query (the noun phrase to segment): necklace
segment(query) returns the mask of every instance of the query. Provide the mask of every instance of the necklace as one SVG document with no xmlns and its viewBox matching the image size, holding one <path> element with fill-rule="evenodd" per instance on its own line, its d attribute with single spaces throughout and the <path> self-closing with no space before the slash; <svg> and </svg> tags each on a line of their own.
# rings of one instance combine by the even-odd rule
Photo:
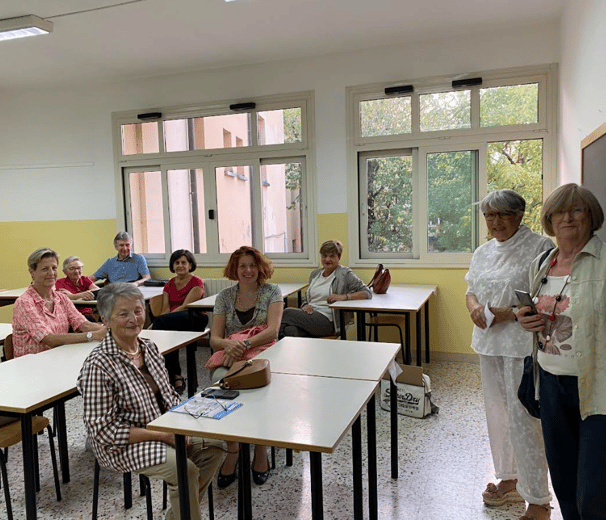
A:
<svg viewBox="0 0 606 520">
<path fill-rule="evenodd" d="M 135 351 L 133 352 L 124 351 L 128 357 L 132 360 L 133 360 L 140 356 L 141 352 L 140 351 L 140 347 L 138 343 Z"/>
<path fill-rule="evenodd" d="M 244 304 L 241 298 L 240 292 L 240 288 L 238 286 L 237 293 L 236 302 L 237 306 L 240 310 L 244 311 L 248 310 L 256 305 L 258 296 L 257 291 L 255 291 L 254 300 L 249 304 Z"/>
<path fill-rule="evenodd" d="M 566 287 L 570 281 L 570 275 L 567 275 L 563 285 L 559 293 L 555 298 L 555 302 L 551 313 L 549 314 L 548 318 L 552 323 L 556 321 L 556 311 L 557 305 L 562 299 L 562 295 Z M 557 253 L 549 266 L 545 274 L 545 276 L 541 281 L 541 285 L 536 295 L 537 298 L 540 293 L 542 288 L 547 282 L 547 278 L 551 270 L 557 263 L 558 258 Z M 545 337 L 546 342 L 551 340 L 551 334 L 547 334 Z M 552 332 L 553 335 L 557 332 L 558 328 L 556 327 Z"/>
</svg>

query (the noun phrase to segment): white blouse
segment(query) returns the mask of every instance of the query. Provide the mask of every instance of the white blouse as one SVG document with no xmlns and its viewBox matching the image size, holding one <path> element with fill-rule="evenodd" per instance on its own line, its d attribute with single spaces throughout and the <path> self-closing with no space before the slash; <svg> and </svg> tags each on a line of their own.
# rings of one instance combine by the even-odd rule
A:
<svg viewBox="0 0 606 520">
<path fill-rule="evenodd" d="M 531 262 L 544 251 L 555 246 L 550 239 L 534 233 L 523 224 L 514 235 L 503 243 L 493 239 L 479 247 L 473 255 L 469 270 L 465 277 L 468 284 L 467 294 L 474 294 L 481 305 L 489 303 L 491 307 L 502 307 L 519 305 L 514 290 L 529 290 L 529 270 Z M 524 357 L 532 352 L 532 334 L 524 331 L 515 320 L 493 324 L 490 328 L 482 329 L 474 325 L 471 348 L 479 354 L 493 356 Z"/>
</svg>

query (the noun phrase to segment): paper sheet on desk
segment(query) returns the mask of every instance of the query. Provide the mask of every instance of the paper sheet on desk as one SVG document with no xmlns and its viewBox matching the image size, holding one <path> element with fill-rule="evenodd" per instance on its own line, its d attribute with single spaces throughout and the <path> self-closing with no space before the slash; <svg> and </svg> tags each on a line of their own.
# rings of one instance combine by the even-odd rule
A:
<svg viewBox="0 0 606 520">
<path fill-rule="evenodd" d="M 493 313 L 489 310 L 490 302 L 485 305 L 484 311 L 486 322 L 486 329 L 484 329 L 484 330 L 488 329 L 491 325 L 495 317 Z"/>
<path fill-rule="evenodd" d="M 205 417 L 219 420 L 243 405 L 241 403 L 231 400 L 208 398 L 202 397 L 199 395 L 192 397 L 186 401 L 174 407 L 169 411 L 187 414 L 197 418 Z"/>
</svg>

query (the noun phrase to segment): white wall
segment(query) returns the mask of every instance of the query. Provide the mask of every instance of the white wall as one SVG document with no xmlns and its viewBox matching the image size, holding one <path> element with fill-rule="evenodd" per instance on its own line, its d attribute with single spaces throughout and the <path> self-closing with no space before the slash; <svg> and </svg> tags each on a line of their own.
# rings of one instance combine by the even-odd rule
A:
<svg viewBox="0 0 606 520">
<path fill-rule="evenodd" d="M 572 2 L 567 2 L 561 25 L 560 103 L 559 163 L 560 183 L 580 182 L 580 144 L 581 140 L 606 121 L 606 53 L 605 49 L 606 35 L 606 3 L 602 0 L 576 0 Z"/>
<path fill-rule="evenodd" d="M 116 213 L 111 135 L 111 112 L 234 98 L 241 98 L 314 89 L 316 102 L 317 198 L 317 213 L 343 213 L 347 210 L 346 189 L 345 87 L 355 85 L 555 62 L 559 61 L 558 42 L 561 30 L 555 25 L 541 26 L 505 27 L 502 32 L 479 33 L 448 40 L 437 40 L 400 47 L 367 49 L 362 51 L 204 72 L 142 79 L 109 84 L 76 85 L 25 91 L 2 91 L 0 98 L 0 183 L 3 195 L 0 207 L 0 221 L 23 221 L 115 218 Z M 31 169 L 12 169 L 15 166 L 43 167 Z"/>
</svg>

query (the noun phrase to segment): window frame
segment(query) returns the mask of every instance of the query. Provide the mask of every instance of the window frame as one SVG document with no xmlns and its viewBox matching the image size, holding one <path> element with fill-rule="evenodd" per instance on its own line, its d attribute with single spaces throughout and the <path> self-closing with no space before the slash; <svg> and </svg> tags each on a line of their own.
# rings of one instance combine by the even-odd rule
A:
<svg viewBox="0 0 606 520">
<path fill-rule="evenodd" d="M 548 195 L 557 185 L 556 158 L 557 72 L 557 64 L 544 65 L 437 77 L 347 87 L 346 92 L 348 195 L 348 213 L 356 216 L 350 220 L 349 236 L 350 244 L 355 244 L 350 253 L 350 266 L 360 268 L 373 266 L 379 260 L 400 267 L 447 267 L 458 268 L 467 267 L 473 253 L 428 253 L 426 237 L 428 180 L 426 154 L 447 151 L 478 149 L 477 196 L 479 201 L 486 195 L 487 185 L 486 143 L 506 140 L 543 139 L 543 196 Z M 414 241 L 420 247 L 412 259 L 397 253 L 369 254 L 363 250 L 361 216 L 364 198 L 359 158 L 370 153 L 402 151 L 408 149 L 417 154 L 417 161 L 413 160 L 413 221 L 417 223 L 414 230 Z M 471 128 L 444 131 L 420 132 L 419 95 L 452 90 L 451 82 L 462 77 L 482 77 L 482 84 L 471 88 Z M 538 123 L 480 128 L 480 89 L 525 84 L 538 82 Z M 415 91 L 399 97 L 411 96 L 411 134 L 361 137 L 359 106 L 360 101 L 394 97 L 384 95 L 384 88 L 396 85 L 413 85 Z M 486 224 L 479 218 L 476 205 L 475 213 L 477 237 L 472 237 L 472 242 L 478 245 L 484 243 L 487 232 Z M 418 193 L 414 192 L 416 181 Z"/>
<path fill-rule="evenodd" d="M 198 265 L 210 267 L 224 266 L 230 256 L 226 253 L 219 253 L 218 218 L 209 221 L 208 210 L 213 208 L 216 214 L 216 183 L 211 177 L 215 175 L 214 166 L 243 164 L 254 165 L 251 182 L 259 184 L 253 188 L 253 245 L 263 251 L 263 224 L 261 220 L 260 189 L 260 164 L 269 163 L 289 162 L 295 160 L 302 163 L 301 207 L 302 211 L 302 253 L 267 253 L 276 266 L 311 267 L 317 264 L 317 244 L 313 237 L 317 236 L 316 207 L 316 191 L 315 150 L 314 95 L 312 91 L 294 93 L 182 106 L 132 110 L 112 113 L 112 125 L 114 152 L 114 174 L 116 190 L 117 222 L 120 228 L 132 232 L 132 219 L 128 181 L 128 173 L 152 169 L 161 171 L 163 205 L 165 254 L 144 254 L 150 267 L 167 267 L 171 252 L 171 239 L 168 197 L 167 170 L 180 169 L 203 169 L 207 253 L 195 255 Z M 251 113 L 251 145 L 246 147 L 218 148 L 171 152 L 164 152 L 164 120 L 170 120 L 240 113 L 229 110 L 229 105 L 243 102 L 255 102 L 256 108 L 244 112 Z M 288 108 L 301 108 L 301 141 L 294 143 L 257 145 L 257 113 Z M 160 112 L 163 116 L 157 120 L 159 153 L 122 155 L 122 124 L 141 123 L 137 115 L 146 112 Z"/>
</svg>

